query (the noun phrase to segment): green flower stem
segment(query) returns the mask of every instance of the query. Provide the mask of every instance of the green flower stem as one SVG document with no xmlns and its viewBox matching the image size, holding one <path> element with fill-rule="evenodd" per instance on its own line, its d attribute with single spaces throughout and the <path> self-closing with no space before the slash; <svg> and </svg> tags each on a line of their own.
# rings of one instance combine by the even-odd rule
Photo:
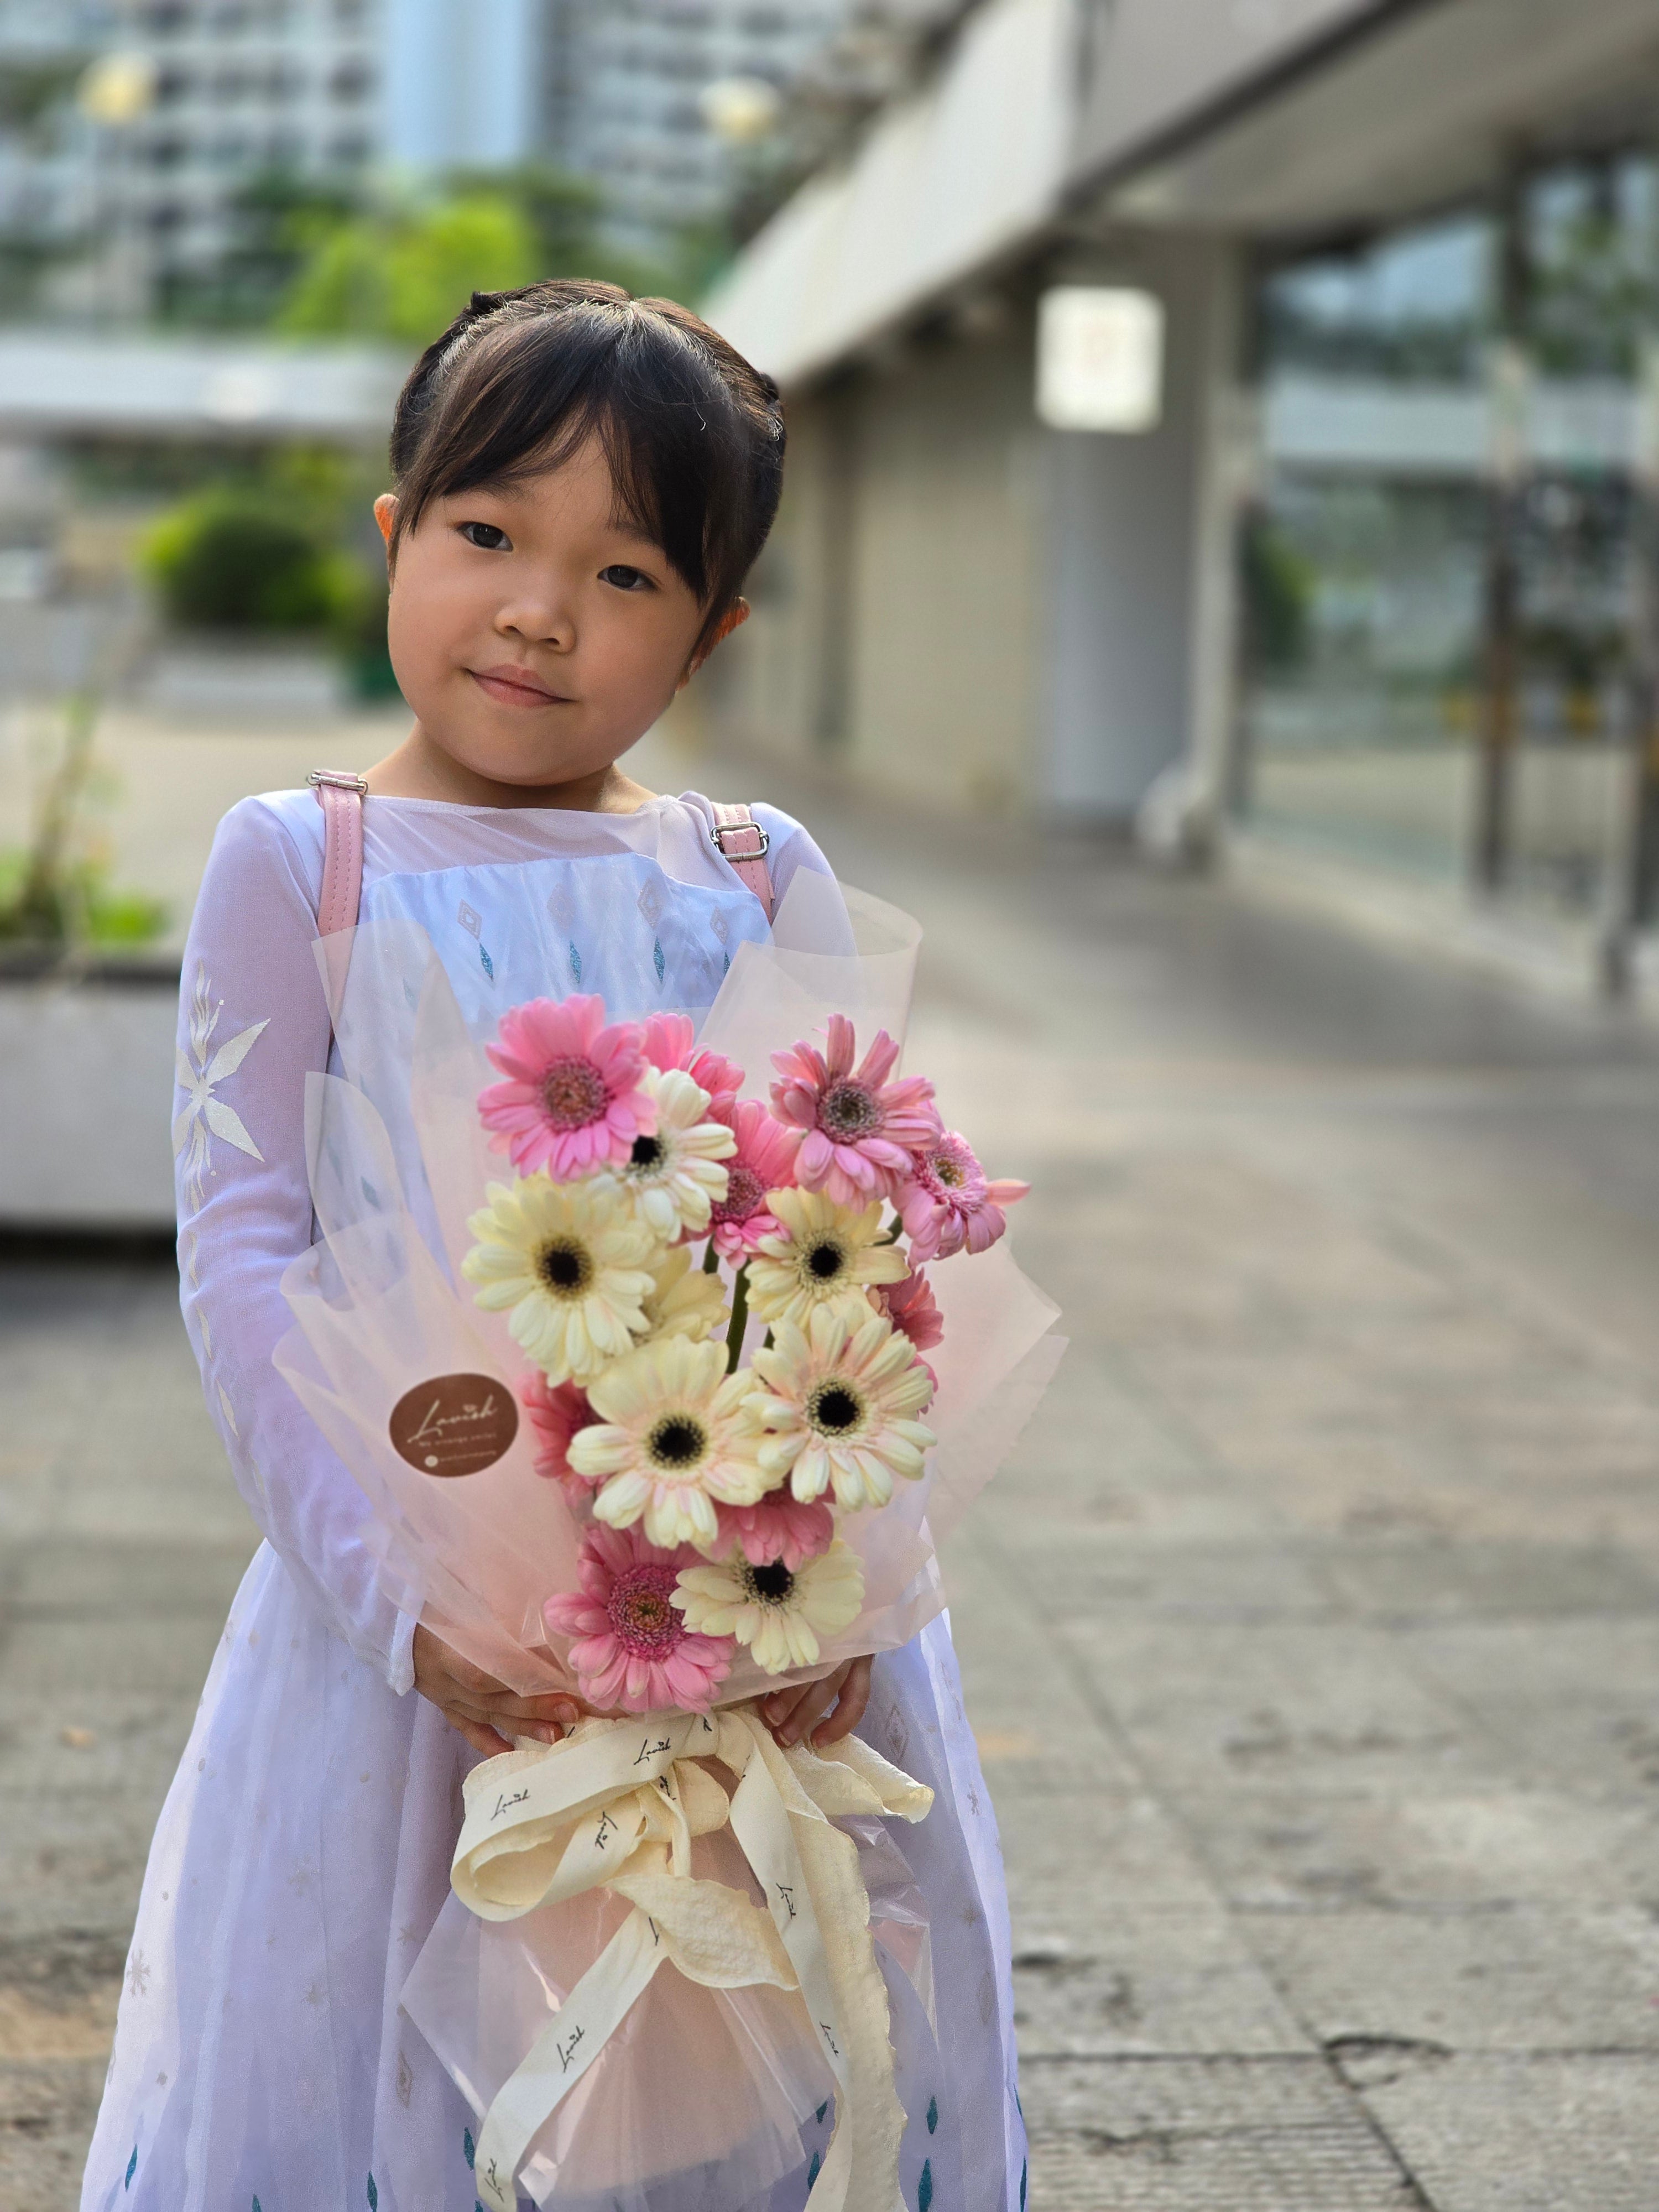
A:
<svg viewBox="0 0 1659 2212">
<path fill-rule="evenodd" d="M 702 1267 L 704 1272 L 713 1273 L 718 1272 L 719 1256 L 711 1234 L 707 1243 Z"/>
<path fill-rule="evenodd" d="M 731 1373 L 738 1370 L 748 1316 L 748 1274 L 745 1264 L 738 1268 L 733 1286 L 731 1320 L 727 1339 L 728 1358 L 727 1372 Z"/>
</svg>

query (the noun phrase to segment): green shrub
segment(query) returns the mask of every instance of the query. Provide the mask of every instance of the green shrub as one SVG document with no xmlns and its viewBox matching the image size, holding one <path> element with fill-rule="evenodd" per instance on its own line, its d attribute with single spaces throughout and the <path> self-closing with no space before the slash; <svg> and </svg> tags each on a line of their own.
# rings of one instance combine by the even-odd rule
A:
<svg viewBox="0 0 1659 2212">
<path fill-rule="evenodd" d="M 188 498 L 153 527 L 143 549 L 143 564 L 157 586 L 170 619 L 186 627 L 295 632 L 325 629 L 336 621 L 356 586 L 352 564 L 304 522 L 254 494 L 217 489 Z"/>
</svg>

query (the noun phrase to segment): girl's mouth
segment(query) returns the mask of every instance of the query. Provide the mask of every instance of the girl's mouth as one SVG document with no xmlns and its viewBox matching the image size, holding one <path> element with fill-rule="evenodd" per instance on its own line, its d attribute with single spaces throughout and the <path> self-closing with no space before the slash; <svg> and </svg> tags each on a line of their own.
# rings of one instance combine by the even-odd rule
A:
<svg viewBox="0 0 1659 2212">
<path fill-rule="evenodd" d="M 473 681 L 493 700 L 507 706 L 536 709 L 559 704 L 574 703 L 566 696 L 550 690 L 521 666 L 507 664 L 480 671 L 469 671 Z"/>
</svg>

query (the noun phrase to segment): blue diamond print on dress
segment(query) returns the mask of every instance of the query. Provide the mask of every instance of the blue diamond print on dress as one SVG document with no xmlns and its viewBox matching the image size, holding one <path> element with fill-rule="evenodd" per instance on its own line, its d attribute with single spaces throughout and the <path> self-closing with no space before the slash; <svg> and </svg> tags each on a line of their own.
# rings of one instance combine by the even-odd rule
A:
<svg viewBox="0 0 1659 2212">
<path fill-rule="evenodd" d="M 131 2183 L 136 2172 L 137 2161 L 137 2149 L 135 2143 L 125 2172 L 124 2182 L 124 2190 L 130 2189 Z"/>
<path fill-rule="evenodd" d="M 368 2175 L 367 2193 L 367 2200 L 371 2212 L 378 2212 L 378 2191 L 372 2172 Z"/>
<path fill-rule="evenodd" d="M 809 2191 L 816 2183 L 822 2166 L 822 2159 L 820 2154 L 815 2150 L 808 2168 L 808 2179 Z"/>
<path fill-rule="evenodd" d="M 476 2154 L 474 2140 L 469 2130 L 464 2130 L 464 2154 L 466 2164 L 470 2171 L 474 2168 Z"/>
<path fill-rule="evenodd" d="M 939 2115 L 936 2098 L 931 2098 L 925 2118 L 929 2134 L 936 2133 Z"/>
<path fill-rule="evenodd" d="M 659 937 L 653 943 L 653 963 L 660 985 L 664 980 L 665 970 L 665 957 Z"/>
<path fill-rule="evenodd" d="M 568 947 L 569 966 L 576 984 L 580 988 L 582 977 L 582 966 L 580 954 L 573 940 Z"/>
<path fill-rule="evenodd" d="M 252 2199 L 252 2212 L 262 2212 L 262 2208 L 259 2200 L 256 2195 Z"/>
<path fill-rule="evenodd" d="M 731 963 L 731 955 L 727 952 L 723 955 L 723 962 L 722 971 L 723 975 L 730 970 Z"/>
<path fill-rule="evenodd" d="M 493 982 L 494 972 L 493 960 L 486 949 L 480 943 L 479 952 L 481 964 L 488 979 Z"/>
<path fill-rule="evenodd" d="M 933 2194 L 933 2183 L 931 2167 L 931 2160 L 926 2160 L 923 2166 L 918 2185 L 917 2198 L 918 2212 L 930 2212 Z"/>
<path fill-rule="evenodd" d="M 829 2109 L 827 2101 L 817 2108 L 816 2118 L 817 2122 L 821 2124 L 823 2121 Z"/>
</svg>

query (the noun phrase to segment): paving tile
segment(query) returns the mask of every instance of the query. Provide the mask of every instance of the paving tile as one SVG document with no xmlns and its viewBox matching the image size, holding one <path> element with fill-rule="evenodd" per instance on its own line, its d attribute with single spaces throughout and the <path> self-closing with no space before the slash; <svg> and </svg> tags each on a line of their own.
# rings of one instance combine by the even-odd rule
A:
<svg viewBox="0 0 1659 2212">
<path fill-rule="evenodd" d="M 1469 1793 L 1453 1789 L 1431 1795 L 1281 1791 L 1183 1798 L 1180 1804 L 1181 1822 L 1219 1890 L 1238 1908 L 1291 1910 L 1337 1907 L 1480 1909 L 1516 1902 L 1607 1905 L 1642 1903 L 1659 1887 L 1659 1802 L 1613 1802 L 1565 1791 L 1507 1790 Z"/>
<path fill-rule="evenodd" d="M 1458 2051 L 1528 2051 L 1620 2047 L 1659 2051 L 1659 1929 L 1651 1912 L 1637 1906 L 1565 1907 L 1524 1905 L 1482 1911 L 1253 1912 L 1238 1917 L 1244 1939 L 1270 1972 L 1292 2010 L 1322 2043 L 1381 2038 L 1424 2043 Z"/>
<path fill-rule="evenodd" d="M 1415 2175 L 1436 2212 L 1653 2212 L 1659 2193 L 1659 2057 L 1609 2051 L 1592 2055 L 1526 2057 L 1460 2055 L 1440 2063 L 1399 2063 L 1364 2091 L 1364 2102 Z"/>
<path fill-rule="evenodd" d="M 1358 2104 L 1320 2060 L 1281 2058 L 1255 2062 L 1172 2060 L 1028 2063 L 1022 2073 L 1022 2095 L 1031 2134 L 1030 2204 L 1038 2212 L 1408 2212 L 1423 2203 Z"/>
<path fill-rule="evenodd" d="M 1066 1939 L 1045 1942 L 1018 1933 L 1015 1951 L 1016 2018 L 1023 2055 L 1071 2057 L 1115 2053 L 1228 2053 L 1306 2052 L 1312 2045 L 1223 1911 L 1130 1909 L 1100 1916 Z"/>
<path fill-rule="evenodd" d="M 1407 1664 L 1402 1644 L 1388 1632 L 1334 1619 L 1326 1623 L 1175 1621 L 1127 1614 L 1063 1624 L 1065 1638 L 1156 1785 L 1180 1791 L 1208 1791 L 1227 1785 L 1395 1790 L 1508 1780 L 1513 1771 L 1509 1747 L 1459 1702 L 1423 1682 Z"/>
</svg>

